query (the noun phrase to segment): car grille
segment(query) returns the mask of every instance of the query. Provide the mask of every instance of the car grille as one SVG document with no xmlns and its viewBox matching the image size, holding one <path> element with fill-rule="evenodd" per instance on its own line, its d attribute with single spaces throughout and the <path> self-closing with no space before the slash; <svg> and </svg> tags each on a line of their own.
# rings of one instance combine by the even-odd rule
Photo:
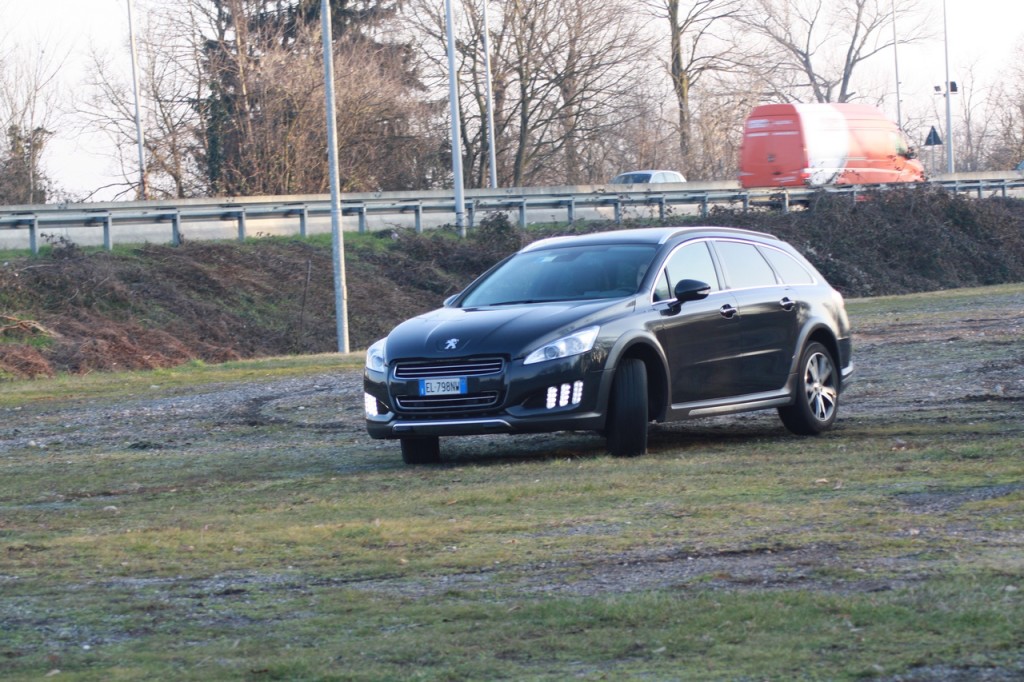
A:
<svg viewBox="0 0 1024 682">
<path fill-rule="evenodd" d="M 501 375 L 505 368 L 505 361 L 501 358 L 461 358 L 441 361 L 401 361 L 397 363 L 394 372 L 395 379 L 405 381 L 462 377 L 492 377 Z M 435 413 L 444 413 L 451 414 L 489 409 L 499 404 L 501 397 L 499 390 L 487 390 L 463 395 L 445 395 L 423 396 L 415 394 L 395 395 L 395 401 L 398 409 L 408 412 Z"/>
<path fill-rule="evenodd" d="M 489 358 L 485 359 L 465 359 L 437 362 L 400 362 L 395 369 L 395 377 L 399 379 L 429 379 L 451 377 L 475 377 L 499 374 L 504 370 L 504 361 L 500 358 Z"/>
<path fill-rule="evenodd" d="M 491 407 L 497 404 L 499 394 L 495 391 L 490 391 L 475 394 L 452 396 L 404 396 L 396 397 L 396 401 L 399 407 L 404 410 L 413 410 L 426 411 L 431 410 L 442 411 L 455 411 L 467 409 L 478 409 Z"/>
</svg>

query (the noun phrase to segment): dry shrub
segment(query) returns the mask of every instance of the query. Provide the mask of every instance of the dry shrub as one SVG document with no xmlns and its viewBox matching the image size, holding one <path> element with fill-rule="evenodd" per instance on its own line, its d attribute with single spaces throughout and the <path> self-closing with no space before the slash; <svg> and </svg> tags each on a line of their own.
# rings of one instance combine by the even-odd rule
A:
<svg viewBox="0 0 1024 682">
<path fill-rule="evenodd" d="M 271 240 L 244 244 L 188 242 L 180 247 L 146 245 L 126 255 L 84 253 L 67 243 L 56 244 L 51 256 L 16 260 L 0 267 L 0 314 L 37 322 L 48 331 L 49 345 L 30 345 L 20 336 L 0 345 L 0 376 L 46 376 L 58 371 L 80 372 L 164 367 L 198 359 L 210 362 L 283 354 L 337 350 L 333 272 L 330 250 L 299 240 Z M 782 212 L 716 210 L 700 223 L 746 227 L 776 234 L 803 251 L 836 287 L 849 296 L 885 295 L 1024 280 L 1024 200 L 975 200 L 926 186 L 866 195 L 854 203 L 850 197 L 820 193 L 806 210 Z M 404 319 L 433 308 L 531 238 L 612 229 L 614 224 L 593 222 L 524 234 L 502 212 L 488 216 L 463 240 L 450 228 L 419 234 L 407 229 L 377 233 L 374 240 L 352 240 L 346 251 L 350 347 L 365 348 Z"/>
<path fill-rule="evenodd" d="M 35 348 L 21 344 L 6 343 L 0 345 L 0 381 L 6 377 L 15 378 L 29 378 L 50 377 L 54 375 L 50 362 Z"/>
<path fill-rule="evenodd" d="M 933 290 L 985 285 L 1024 280 L 1024 200 L 994 198 L 978 200 L 927 185 L 858 195 L 856 202 L 850 196 L 822 192 L 815 196 L 806 210 L 795 210 L 788 214 L 758 212 L 714 211 L 709 222 L 720 225 L 732 224 L 770 232 L 790 242 L 807 256 L 834 286 L 850 296 L 891 295 Z"/>
</svg>

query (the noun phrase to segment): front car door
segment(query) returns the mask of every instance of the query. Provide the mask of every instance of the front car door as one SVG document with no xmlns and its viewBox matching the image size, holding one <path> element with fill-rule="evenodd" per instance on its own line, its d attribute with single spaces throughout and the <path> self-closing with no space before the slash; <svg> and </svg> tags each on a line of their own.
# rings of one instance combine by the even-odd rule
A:
<svg viewBox="0 0 1024 682">
<path fill-rule="evenodd" d="M 734 350 L 735 337 L 739 329 L 735 298 L 721 288 L 720 279 L 706 240 L 682 245 L 670 255 L 658 277 L 653 296 L 656 303 L 662 304 L 662 313 L 650 324 L 665 353 L 669 365 L 671 403 L 675 405 L 729 396 L 734 394 L 736 384 L 740 378 Z M 664 303 L 674 301 L 674 286 L 682 279 L 698 280 L 710 284 L 711 292 L 704 300 L 688 301 L 678 306 L 665 307 Z"/>
</svg>

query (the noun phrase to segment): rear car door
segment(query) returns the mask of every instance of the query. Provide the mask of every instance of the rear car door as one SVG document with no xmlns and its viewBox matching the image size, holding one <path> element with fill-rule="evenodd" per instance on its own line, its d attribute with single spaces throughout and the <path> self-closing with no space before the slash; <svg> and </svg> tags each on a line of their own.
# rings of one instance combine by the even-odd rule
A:
<svg viewBox="0 0 1024 682">
<path fill-rule="evenodd" d="M 801 309 L 788 286 L 779 280 L 770 264 L 753 243 L 733 240 L 715 240 L 713 246 L 719 260 L 729 292 L 735 297 L 739 321 L 733 342 L 737 356 L 738 374 L 733 395 L 743 395 L 779 390 L 785 386 L 796 350 L 800 324 L 798 314 Z"/>
</svg>

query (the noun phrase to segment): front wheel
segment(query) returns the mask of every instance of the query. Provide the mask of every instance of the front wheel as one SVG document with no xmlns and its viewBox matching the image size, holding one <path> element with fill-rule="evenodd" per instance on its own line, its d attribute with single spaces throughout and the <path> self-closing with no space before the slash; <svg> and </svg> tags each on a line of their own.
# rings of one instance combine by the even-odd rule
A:
<svg viewBox="0 0 1024 682">
<path fill-rule="evenodd" d="M 630 358 L 622 361 L 616 371 L 611 391 L 606 420 L 606 434 L 608 451 L 615 457 L 630 457 L 644 454 L 647 450 L 648 436 L 648 398 L 646 366 L 643 361 L 635 358 Z"/>
<path fill-rule="evenodd" d="M 400 439 L 401 445 L 402 457 L 405 464 L 413 465 L 424 464 L 435 464 L 440 462 L 439 437 L 413 437 Z"/>
<path fill-rule="evenodd" d="M 813 435 L 818 434 L 830 428 L 837 417 L 839 392 L 839 376 L 832 355 L 822 344 L 815 342 L 805 347 L 800 360 L 800 377 L 796 392 L 796 402 L 792 405 L 779 408 L 778 413 L 785 427 L 795 434 L 804 435 Z"/>
</svg>

